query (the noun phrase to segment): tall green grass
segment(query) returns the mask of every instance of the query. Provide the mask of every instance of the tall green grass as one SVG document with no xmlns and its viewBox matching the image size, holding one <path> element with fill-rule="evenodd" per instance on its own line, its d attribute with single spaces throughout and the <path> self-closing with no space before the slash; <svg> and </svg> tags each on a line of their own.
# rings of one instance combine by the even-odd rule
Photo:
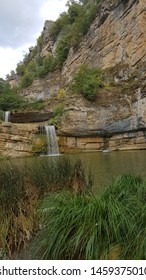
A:
<svg viewBox="0 0 146 280">
<path fill-rule="evenodd" d="M 78 161 L 72 164 L 68 158 L 61 157 L 49 159 L 47 157 L 31 160 L 27 160 L 22 162 L 1 161 L 0 167 L 0 258 L 19 258 L 20 252 L 31 247 L 31 258 L 50 259 L 146 259 L 146 181 L 138 176 L 124 175 L 116 179 L 114 183 L 101 191 L 97 194 L 92 193 L 93 180 L 90 173 L 86 177 L 82 163 Z M 35 240 L 32 244 L 32 236 Z M 37 214 L 35 210 L 37 205 Z"/>
<path fill-rule="evenodd" d="M 39 221 L 41 224 L 42 229 L 39 231 L 34 244 L 35 251 L 34 258 L 51 259 L 109 259 L 146 259 L 146 187 L 146 183 L 140 176 L 125 175 L 116 179 L 112 186 L 110 186 L 100 193 L 95 195 L 90 193 L 75 194 L 70 192 L 64 192 L 47 196 L 43 200 L 39 205 L 38 212 Z"/>
<path fill-rule="evenodd" d="M 90 177 L 85 178 L 83 169 L 81 162 L 77 162 L 73 165 L 68 159 L 63 157 L 53 158 L 50 161 L 47 157 L 37 159 L 18 161 L 3 161 L 0 165 L 0 248 L 1 254 L 0 258 L 6 256 L 13 259 L 13 255 L 17 256 L 19 254 L 20 250 L 27 246 L 27 245 L 38 225 L 37 221 L 35 221 L 35 214 L 36 202 L 47 193 L 52 192 L 56 192 L 63 189 L 70 190 L 75 188 L 75 182 L 78 187 L 76 190 L 78 193 L 81 183 L 84 188 L 88 188 L 91 183 Z"/>
</svg>

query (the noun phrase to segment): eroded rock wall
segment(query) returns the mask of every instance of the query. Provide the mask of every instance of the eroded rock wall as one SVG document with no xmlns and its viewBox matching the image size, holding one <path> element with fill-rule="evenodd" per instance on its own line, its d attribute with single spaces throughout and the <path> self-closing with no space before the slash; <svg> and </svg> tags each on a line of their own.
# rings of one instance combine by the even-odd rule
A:
<svg viewBox="0 0 146 280">
<path fill-rule="evenodd" d="M 125 1 L 121 0 L 118 1 L 106 1 L 102 3 L 100 12 L 90 27 L 86 36 L 83 37 L 79 46 L 78 49 L 71 48 L 67 58 L 62 68 L 61 73 L 59 70 L 53 73 L 47 74 L 49 75 L 42 79 L 36 79 L 31 86 L 23 90 L 21 94 L 30 98 L 41 99 L 39 98 L 46 99 L 53 95 L 57 95 L 59 88 L 66 88 L 72 79 L 72 74 L 79 69 L 80 65 L 85 63 L 92 67 L 100 67 L 104 69 L 115 66 L 120 63 L 129 65 L 127 71 L 130 72 L 137 64 L 146 60 L 146 6 L 146 0 L 129 0 Z M 43 44 L 42 55 L 43 57 L 51 53 L 55 55 L 56 42 L 54 43 L 50 40 L 49 29 L 44 25 L 45 31 L 43 31 Z M 50 22 L 48 22 L 50 28 Z"/>
<path fill-rule="evenodd" d="M 56 72 L 50 73 L 44 78 L 42 79 L 35 79 L 32 84 L 32 85 L 28 87 L 23 89 L 20 93 L 20 95 L 25 97 L 26 98 L 30 99 L 41 100 L 39 99 L 45 100 L 53 96 L 55 96 L 57 95 L 59 90 L 62 85 L 61 77 L 60 75 L 60 71 L 58 70 L 54 71 Z"/>
<path fill-rule="evenodd" d="M 66 153 L 69 152 L 77 153 L 78 152 L 88 152 L 99 151 L 99 152 L 103 151 L 108 152 L 108 151 L 129 150 L 135 150 L 146 149 L 146 131 L 138 131 L 136 132 L 129 132 L 116 135 L 109 137 L 102 137 L 98 136 L 94 137 L 66 137 L 60 136 L 59 138 L 60 152 Z"/>
<path fill-rule="evenodd" d="M 38 124 L 17 124 L 7 123 L 4 123 L 0 124 L 0 156 L 20 157 L 27 156 L 32 156 L 33 154 L 32 149 L 32 145 L 33 141 L 38 133 Z"/>
<path fill-rule="evenodd" d="M 134 67 L 138 62 L 146 60 L 146 0 L 129 0 L 125 1 L 118 1 L 113 4 L 108 4 L 103 5 L 102 9 L 99 16 L 95 20 L 92 24 L 87 34 L 83 39 L 77 51 L 71 49 L 67 59 L 62 70 L 62 76 L 68 84 L 71 79 L 73 73 L 79 68 L 80 64 L 86 63 L 92 67 L 97 67 L 106 68 L 114 66 L 120 62 L 127 63 L 130 67 Z"/>
<path fill-rule="evenodd" d="M 95 150 L 100 151 L 106 149 L 114 150 L 135 149 L 146 149 L 146 94 L 139 87 L 133 90 L 133 94 L 127 94 L 117 86 L 107 90 L 100 90 L 97 99 L 95 103 L 86 101 L 80 97 L 73 97 L 66 101 L 64 116 L 60 125 L 58 133 L 60 137 L 60 145 L 63 151 L 74 150 Z"/>
<path fill-rule="evenodd" d="M 59 88 L 66 88 L 71 80 L 74 72 L 79 69 L 79 66 L 84 63 L 94 67 L 98 66 L 104 69 L 115 67 L 114 82 L 114 86 L 105 87 L 99 91 L 95 102 L 89 102 L 81 97 L 77 96 L 67 98 L 63 101 L 64 105 L 64 114 L 58 128 L 59 143 L 61 152 L 72 151 L 101 151 L 105 149 L 115 150 L 132 149 L 146 149 L 146 50 L 146 0 L 118 0 L 103 4 L 100 14 L 91 25 L 87 34 L 80 43 L 78 50 L 70 49 L 69 55 L 63 66 L 62 71 L 58 71 L 51 73 L 44 79 L 36 79 L 31 86 L 24 90 L 21 94 L 29 98 L 41 99 L 46 99 L 58 94 Z M 37 133 L 38 129 L 36 124 L 32 125 L 0 124 L 0 155 L 21 156 L 32 154 L 32 141 Z M 45 36 L 43 52 L 44 57 L 51 49 L 54 54 L 54 47 L 47 37 L 46 31 Z M 110 80 L 110 69 L 107 75 L 107 85 Z M 134 84 L 128 89 L 128 83 Z M 124 68 L 120 67 L 124 64 Z M 136 71 L 134 75 L 130 75 Z"/>
</svg>

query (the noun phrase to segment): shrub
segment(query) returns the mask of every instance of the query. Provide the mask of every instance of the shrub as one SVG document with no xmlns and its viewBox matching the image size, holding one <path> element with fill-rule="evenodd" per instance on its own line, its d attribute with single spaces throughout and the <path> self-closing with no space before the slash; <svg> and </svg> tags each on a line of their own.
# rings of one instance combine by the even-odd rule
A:
<svg viewBox="0 0 146 280">
<path fill-rule="evenodd" d="M 66 94 L 64 89 L 62 88 L 60 88 L 58 92 L 58 95 L 57 96 L 59 100 L 64 99 L 64 98 Z"/>
<path fill-rule="evenodd" d="M 63 116 L 64 105 L 61 103 L 60 103 L 53 108 L 53 113 L 54 117 L 50 119 L 48 123 L 50 124 L 48 125 L 53 125 L 57 127 L 59 126 L 61 120 L 62 114 Z"/>
<path fill-rule="evenodd" d="M 18 95 L 17 92 L 18 89 L 16 88 L 11 88 L 7 81 L 0 79 L 0 110 L 4 111 L 8 111 L 15 110 L 19 108 L 23 102 L 23 98 Z"/>
<path fill-rule="evenodd" d="M 53 72 L 56 68 L 57 63 L 56 58 L 52 57 L 54 56 L 50 54 L 48 56 L 43 58 L 43 59 L 41 58 L 36 60 L 37 64 L 36 62 L 36 76 L 40 78 L 42 78 L 46 76 L 49 72 Z"/>
<path fill-rule="evenodd" d="M 61 13 L 58 19 L 55 21 L 50 30 L 50 35 L 53 41 L 56 42 L 54 41 L 58 38 L 57 37 L 61 31 L 65 28 L 68 23 L 68 14 L 64 12 L 65 13 Z"/>
<path fill-rule="evenodd" d="M 68 7 L 68 23 L 71 24 L 75 22 L 76 18 L 80 15 L 82 8 L 82 6 L 74 1 L 70 4 L 69 2 Z"/>
<path fill-rule="evenodd" d="M 101 70 L 97 68 L 93 68 L 91 69 L 87 66 L 86 65 L 82 65 L 77 73 L 74 75 L 73 80 L 71 87 L 71 91 L 74 93 L 79 93 L 89 100 L 95 100 L 97 91 L 99 88 L 103 86 L 103 83 L 102 74 Z"/>
<path fill-rule="evenodd" d="M 55 56 L 54 58 L 52 54 L 50 54 L 46 57 L 44 57 L 43 62 L 44 69 L 46 70 L 46 73 L 53 72 L 56 68 L 56 66 L 57 62 Z"/>
<path fill-rule="evenodd" d="M 45 135 L 41 135 L 37 137 L 32 144 L 32 151 L 35 153 L 41 154 L 45 154 L 47 153 L 48 145 L 48 141 L 46 136 Z"/>
<path fill-rule="evenodd" d="M 44 66 L 39 66 L 38 68 L 37 66 L 36 72 L 36 76 L 40 78 L 42 78 L 46 76 L 47 72 Z"/>
<path fill-rule="evenodd" d="M 53 108 L 53 112 L 55 116 L 61 116 L 63 113 L 64 105 L 61 103 L 58 104 L 58 105 Z"/>
<path fill-rule="evenodd" d="M 56 55 L 57 63 L 58 67 L 62 67 L 63 62 L 65 61 L 68 55 L 69 51 L 69 40 L 68 35 L 64 34 L 66 35 L 62 36 L 57 45 L 56 51 Z"/>
<path fill-rule="evenodd" d="M 35 222 L 35 209 L 37 200 L 47 192 L 54 191 L 61 189 L 71 189 L 73 185 L 75 171 L 79 167 L 72 164 L 69 159 L 60 157 L 51 159 L 39 157 L 34 159 L 25 160 L 25 162 L 10 161 L 2 160 L 0 167 L 0 181 L 1 185 L 0 200 L 0 249 L 2 249 L 3 256 L 0 256 L 0 258 L 8 258 L 17 257 L 21 250 L 24 257 L 25 247 L 28 251 L 28 244 L 33 233 L 37 229 L 38 221 Z M 84 178 L 80 176 L 80 181 L 86 182 Z M 83 174 L 82 166 L 80 164 L 80 173 Z"/>
<path fill-rule="evenodd" d="M 31 85 L 33 81 L 33 77 L 30 73 L 26 73 L 21 79 L 20 83 L 20 87 L 23 88 L 25 88 Z"/>
<path fill-rule="evenodd" d="M 14 110 L 20 108 L 20 107 L 22 103 L 22 98 L 16 94 L 11 93 L 8 93 L 0 95 L 0 110 L 5 111 L 9 111 Z"/>
<path fill-rule="evenodd" d="M 19 63 L 18 65 L 17 63 L 16 72 L 18 76 L 23 76 L 25 73 L 26 67 L 24 63 Z"/>
<path fill-rule="evenodd" d="M 75 259 L 79 260 L 84 259 L 88 260 L 95 259 L 146 259 L 146 208 L 145 204 L 146 190 L 146 183 L 138 176 L 125 175 L 117 179 L 113 185 L 104 190 L 99 195 L 92 195 L 87 193 L 83 193 L 79 195 L 69 192 L 65 192 L 57 194 L 46 196 L 40 204 L 38 210 L 38 214 L 41 222 L 43 222 L 43 227 L 38 234 L 35 245 L 35 252 L 38 254 L 39 258 L 46 259 L 68 259 L 66 260 Z"/>
<path fill-rule="evenodd" d="M 38 37 L 37 41 L 37 45 L 39 52 L 42 50 L 43 38 L 42 34 Z"/>
<path fill-rule="evenodd" d="M 39 100 L 35 100 L 37 101 L 30 102 L 29 106 L 31 109 L 38 110 L 42 110 L 45 106 L 45 104 L 43 100 L 41 99 Z"/>
</svg>

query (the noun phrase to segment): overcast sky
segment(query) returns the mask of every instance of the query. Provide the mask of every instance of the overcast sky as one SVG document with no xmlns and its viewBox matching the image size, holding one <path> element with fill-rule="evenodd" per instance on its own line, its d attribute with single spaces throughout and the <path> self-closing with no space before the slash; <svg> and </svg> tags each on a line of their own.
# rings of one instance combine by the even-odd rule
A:
<svg viewBox="0 0 146 280">
<path fill-rule="evenodd" d="M 11 70 L 15 70 L 16 66 L 19 61 L 23 59 L 24 54 L 28 52 L 29 47 L 36 44 L 36 40 L 41 33 L 43 29 L 44 22 L 46 19 L 51 20 L 56 20 L 60 13 L 66 10 L 65 4 L 67 3 L 67 0 L 0 0 L 0 77 L 5 78 L 6 74 L 9 74 Z"/>
</svg>

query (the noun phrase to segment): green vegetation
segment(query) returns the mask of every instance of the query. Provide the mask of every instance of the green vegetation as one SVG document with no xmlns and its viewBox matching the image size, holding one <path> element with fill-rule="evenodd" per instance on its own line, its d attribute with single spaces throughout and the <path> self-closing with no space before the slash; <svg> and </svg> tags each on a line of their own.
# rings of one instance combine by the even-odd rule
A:
<svg viewBox="0 0 146 280">
<path fill-rule="evenodd" d="M 23 88 L 27 87 L 31 85 L 33 81 L 33 76 L 29 74 L 31 73 L 26 73 L 22 78 L 20 83 L 20 87 Z"/>
<path fill-rule="evenodd" d="M 32 144 L 32 150 L 34 153 L 41 154 L 45 154 L 47 153 L 48 141 L 46 136 L 45 135 L 41 135 L 36 138 L 34 140 Z"/>
<path fill-rule="evenodd" d="M 61 32 L 62 38 L 66 36 L 68 37 L 68 43 L 70 47 L 74 47 L 74 48 L 78 47 L 80 41 L 82 36 L 86 34 L 88 30 L 98 11 L 98 5 L 100 1 L 101 0 L 98 0 L 94 1 L 68 1 L 67 5 L 68 7 L 68 11 L 61 14 L 60 16 L 52 26 L 50 34 L 54 42 L 56 41 L 58 36 Z"/>
<path fill-rule="evenodd" d="M 60 103 L 54 107 L 53 110 L 54 115 L 60 117 L 62 116 L 64 107 L 63 103 Z"/>
<path fill-rule="evenodd" d="M 5 160 L 1 161 L 0 168 L 0 180 L 1 184 L 0 199 L 0 250 L 2 253 L 0 258 L 13 258 L 13 254 L 15 253 L 15 258 L 21 250 L 26 248 L 31 237 L 35 230 L 38 229 L 38 223 L 35 219 L 35 209 L 38 199 L 51 191 L 58 191 L 62 189 L 70 189 L 77 188 L 77 184 L 88 187 L 90 181 L 85 179 L 84 175 L 83 168 L 80 162 L 73 164 L 66 158 L 59 157 L 50 159 L 48 158 L 38 158 L 26 160 L 21 163 L 20 159 L 18 164 L 16 161 Z M 80 175 L 78 172 L 80 169 Z"/>
<path fill-rule="evenodd" d="M 69 49 L 69 42 L 68 35 L 64 35 L 66 36 L 62 36 L 57 45 L 56 52 L 57 65 L 58 67 L 62 67 L 63 62 L 65 61 L 68 55 Z"/>
<path fill-rule="evenodd" d="M 62 103 L 58 103 L 58 105 L 56 105 L 53 109 L 53 113 L 54 117 L 49 120 L 49 125 L 53 125 L 58 126 L 61 120 L 61 118 L 63 114 L 64 108 L 64 104 Z"/>
<path fill-rule="evenodd" d="M 11 111 L 26 110 L 26 109 L 31 111 L 32 110 L 41 110 L 44 108 L 45 104 L 45 103 L 42 99 L 38 100 L 26 100 L 17 93 L 18 92 L 18 88 L 11 88 L 7 80 L 0 79 L 0 120 L 3 120 L 3 112 L 6 111 Z M 29 79 L 31 79 L 31 76 L 30 78 L 28 74 L 27 77 L 25 76 L 22 77 L 22 82 L 26 87 L 26 83 L 29 83 Z"/>
<path fill-rule="evenodd" d="M 57 59 L 53 57 L 53 56 L 51 53 L 47 56 L 43 58 L 38 54 L 32 59 L 31 57 L 27 59 L 28 60 L 24 63 L 21 63 L 17 65 L 16 71 L 20 78 L 21 76 L 19 85 L 20 89 L 26 88 L 26 87 L 30 86 L 35 78 L 42 78 L 46 76 L 49 72 L 53 72 L 56 68 L 57 63 Z"/>
<path fill-rule="evenodd" d="M 97 68 L 92 68 L 92 69 L 85 65 L 81 65 L 81 66 L 78 72 L 74 75 L 72 84 L 70 88 L 73 93 L 77 93 L 81 94 L 87 99 L 92 101 L 96 99 L 96 97 L 98 89 L 102 87 L 103 85 L 103 80 L 102 73 L 101 69 Z"/>
<path fill-rule="evenodd" d="M 53 72 L 56 68 L 57 63 L 55 57 L 54 59 L 53 55 L 49 54 L 48 56 L 43 58 L 40 64 L 37 64 L 36 62 L 36 77 L 42 78 L 46 76 L 49 72 Z"/>
<path fill-rule="evenodd" d="M 79 160 L 72 165 L 68 158 L 59 157 L 54 159 L 42 158 L 36 159 L 31 161 L 30 159 L 20 164 L 6 160 L 1 161 L 0 170 L 1 189 L 0 196 L 0 202 L 1 206 L 0 213 L 0 238 L 1 258 L 13 258 L 14 254 L 19 258 L 19 253 L 23 250 L 24 255 L 24 249 L 31 254 L 31 258 L 48 259 L 112 259 L 146 259 L 146 207 L 145 203 L 146 191 L 146 180 L 138 176 L 127 175 L 121 176 L 114 181 L 112 185 L 101 190 L 96 194 L 92 193 L 93 180 L 90 173 L 86 178 L 83 167 Z M 36 206 L 38 201 L 37 212 L 36 214 Z M 33 242 L 30 240 L 33 236 Z"/>
<path fill-rule="evenodd" d="M 99 4 L 101 0 L 89 1 L 78 1 L 72 0 L 67 2 L 68 11 L 61 14 L 58 19 L 54 22 L 50 30 L 50 36 L 54 43 L 57 43 L 56 47 L 55 54 L 49 53 L 47 57 L 42 57 L 41 53 L 43 46 L 43 33 L 38 37 L 36 46 L 30 49 L 29 54 L 25 54 L 24 60 L 17 65 L 16 72 L 20 77 L 20 81 L 19 85 L 21 89 L 30 86 L 35 78 L 43 78 L 49 73 L 61 68 L 68 55 L 69 51 L 71 47 L 75 49 L 78 48 L 80 42 L 82 37 L 86 34 L 92 22 L 95 18 L 99 10 L 98 11 Z"/>
<path fill-rule="evenodd" d="M 43 109 L 44 109 L 45 105 L 45 102 L 41 99 L 37 100 L 33 100 L 26 103 L 28 104 L 25 103 L 26 107 L 25 105 L 26 109 L 35 110 L 39 110 L 39 111 Z"/>
<path fill-rule="evenodd" d="M 39 50 L 43 49 L 42 48 L 43 41 L 43 37 L 42 34 L 38 37 L 37 41 L 37 45 Z"/>
<path fill-rule="evenodd" d="M 21 103 L 22 103 L 22 99 L 17 93 L 17 89 L 13 88 L 13 89 L 11 88 L 7 81 L 6 81 L 1 78 L 0 79 L 0 110 L 5 111 L 14 110 L 19 108 Z"/>
<path fill-rule="evenodd" d="M 43 225 L 43 227 L 38 233 L 35 244 L 35 251 L 39 258 L 46 259 L 84 259 L 88 260 L 93 259 L 146 259 L 146 207 L 145 203 L 146 191 L 146 182 L 140 177 L 126 175 L 116 179 L 113 185 L 104 190 L 99 194 L 93 195 L 86 193 L 79 195 L 69 192 L 64 192 L 47 196 L 43 200 L 41 204 L 39 204 L 38 213 L 40 221 Z"/>
</svg>

